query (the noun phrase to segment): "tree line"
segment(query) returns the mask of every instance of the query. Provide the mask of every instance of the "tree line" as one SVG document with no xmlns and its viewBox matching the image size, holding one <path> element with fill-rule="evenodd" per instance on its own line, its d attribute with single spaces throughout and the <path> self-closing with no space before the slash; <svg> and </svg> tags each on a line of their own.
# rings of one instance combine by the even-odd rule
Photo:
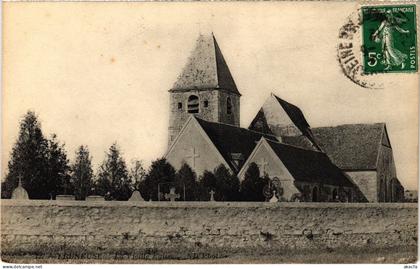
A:
<svg viewBox="0 0 420 269">
<path fill-rule="evenodd" d="M 168 193 L 172 186 L 181 197 L 179 200 L 194 201 L 208 201 L 210 197 L 210 192 L 214 190 L 214 200 L 219 201 L 264 201 L 263 189 L 268 183 L 269 177 L 260 177 L 260 172 L 256 164 L 252 163 L 248 169 L 242 182 L 222 164 L 212 171 L 206 171 L 198 178 L 193 170 L 185 162 L 178 171 L 163 158 L 153 161 L 147 172 L 140 160 L 134 160 L 128 168 L 117 143 L 111 145 L 96 173 L 93 172 L 91 155 L 87 146 L 82 145 L 76 150 L 74 162 L 70 162 L 64 148 L 65 144 L 60 142 L 54 133 L 48 139 L 43 135 L 40 122 L 33 111 L 28 111 L 20 123 L 19 135 L 13 147 L 8 165 L 8 171 L 1 185 L 1 199 L 7 199 L 11 197 L 13 191 L 18 185 L 20 177 L 22 185 L 27 191 L 30 199 L 55 199 L 57 195 L 63 194 L 74 195 L 76 200 L 85 200 L 87 196 L 94 195 L 104 196 L 105 200 L 128 200 L 134 190 L 139 190 L 144 200 L 165 200 L 164 193 Z"/>
</svg>

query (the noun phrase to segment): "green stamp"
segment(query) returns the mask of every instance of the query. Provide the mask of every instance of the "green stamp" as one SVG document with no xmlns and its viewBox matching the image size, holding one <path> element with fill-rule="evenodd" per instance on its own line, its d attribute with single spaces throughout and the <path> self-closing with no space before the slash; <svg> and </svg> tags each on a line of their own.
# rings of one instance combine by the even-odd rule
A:
<svg viewBox="0 0 420 269">
<path fill-rule="evenodd" d="M 416 72 L 418 67 L 416 28 L 416 5 L 394 5 L 392 6 L 368 6 L 362 7 L 363 53 L 364 74 L 380 73 L 403 72 Z"/>
</svg>

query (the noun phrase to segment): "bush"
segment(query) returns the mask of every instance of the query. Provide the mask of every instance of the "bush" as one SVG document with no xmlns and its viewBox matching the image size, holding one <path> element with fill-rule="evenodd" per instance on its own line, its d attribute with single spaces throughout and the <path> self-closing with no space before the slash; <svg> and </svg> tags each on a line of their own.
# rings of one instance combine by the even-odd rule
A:
<svg viewBox="0 0 420 269">
<path fill-rule="evenodd" d="M 158 187 L 160 183 L 160 193 L 168 193 L 170 185 L 175 185 L 175 170 L 172 165 L 167 162 L 165 158 L 161 158 L 153 162 L 151 166 L 147 175 L 145 176 L 145 180 L 140 183 L 140 192 L 142 196 L 146 201 L 152 199 L 150 200 L 157 201 L 158 199 Z M 163 183 L 170 183 L 168 184 L 161 184 Z"/>
<path fill-rule="evenodd" d="M 216 181 L 217 181 L 215 176 L 212 172 L 205 170 L 200 178 L 199 185 L 200 191 L 199 189 L 200 195 L 199 201 L 209 201 L 210 199 L 210 191 L 215 191 L 216 189 Z"/>
<path fill-rule="evenodd" d="M 258 167 L 255 163 L 251 163 L 246 171 L 244 179 L 241 184 L 241 196 L 243 201 L 266 201 L 263 193 L 263 188 L 267 185 L 269 181 L 269 177 L 260 177 L 260 171 Z"/>
<path fill-rule="evenodd" d="M 214 171 L 214 175 L 216 179 L 215 186 L 215 192 L 214 197 L 216 201 L 240 201 L 239 190 L 240 183 L 236 175 L 230 173 L 230 171 L 221 163 Z"/>
<path fill-rule="evenodd" d="M 127 168 L 124 160 L 121 156 L 120 150 L 115 142 L 110 148 L 105 160 L 99 169 L 98 177 L 98 181 L 96 187 L 97 194 L 104 196 L 106 200 L 128 200 L 132 194 L 131 183 L 131 178 L 129 177 Z"/>
</svg>

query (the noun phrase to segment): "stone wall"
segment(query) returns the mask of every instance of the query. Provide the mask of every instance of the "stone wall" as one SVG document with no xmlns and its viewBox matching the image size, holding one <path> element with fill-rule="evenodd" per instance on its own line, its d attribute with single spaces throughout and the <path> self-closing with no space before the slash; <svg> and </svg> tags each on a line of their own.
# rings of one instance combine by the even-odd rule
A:
<svg viewBox="0 0 420 269">
<path fill-rule="evenodd" d="M 224 251 L 243 248 L 254 248 L 276 250 L 294 249 L 355 248 L 367 247 L 374 248 L 408 246 L 417 246 L 417 204 L 345 204 L 323 203 L 240 203 L 178 202 L 174 203 L 164 202 L 110 202 L 13 200 L 1 200 L 1 227 L 2 251 L 25 250 L 33 250 L 46 245 L 52 246 L 64 244 L 79 247 L 93 247 L 99 249 L 116 249 L 125 248 L 136 249 L 168 247 L 179 249 L 193 247 L 212 247 Z"/>
<path fill-rule="evenodd" d="M 171 92 L 170 97 L 170 108 L 169 131 L 169 140 L 168 145 L 170 146 L 182 128 L 184 124 L 191 114 L 188 111 L 188 100 L 189 96 L 194 95 L 199 98 L 199 113 L 195 114 L 206 120 L 214 122 L 218 122 L 218 111 L 219 107 L 218 102 L 218 91 L 210 89 L 206 91 L 200 90 L 196 90 L 177 92 Z M 203 106 L 205 101 L 209 102 L 208 103 L 208 107 Z M 182 108 L 178 108 L 179 102 L 182 106 Z"/>
<path fill-rule="evenodd" d="M 206 136 L 198 122 L 192 117 L 190 121 L 185 127 L 184 131 L 177 138 L 176 143 L 173 144 L 165 156 L 166 160 L 178 171 L 182 166 L 185 163 L 192 167 L 198 177 L 202 175 L 205 170 L 211 171 L 222 163 L 227 167 L 229 167 L 217 149 Z M 193 161 L 193 154 L 194 156 L 195 161 Z"/>
<path fill-rule="evenodd" d="M 240 126 L 240 96 L 235 94 L 220 90 L 218 93 L 219 110 L 218 111 L 218 122 L 223 123 L 234 125 L 238 127 Z M 231 114 L 227 114 L 227 102 L 228 96 L 231 100 L 232 108 Z"/>
<path fill-rule="evenodd" d="M 378 195 L 377 176 L 377 172 L 375 171 L 345 171 L 345 172 L 352 180 L 362 193 L 366 199 L 370 202 L 378 202 Z"/>
<path fill-rule="evenodd" d="M 395 164 L 394 161 L 392 148 L 382 145 L 380 146 L 379 152 L 379 156 L 377 166 L 378 175 L 377 179 L 378 191 L 379 191 L 378 196 L 379 202 L 392 202 L 403 201 L 402 197 L 398 197 L 397 193 L 395 193 L 396 189 L 392 188 L 392 180 L 398 181 L 397 177 Z"/>
<path fill-rule="evenodd" d="M 188 98 L 192 95 L 198 96 L 199 102 L 199 113 L 195 113 L 195 115 L 207 121 L 225 123 L 239 126 L 240 120 L 240 104 L 239 95 L 228 93 L 225 91 L 217 89 L 209 89 L 205 90 L 201 89 L 199 90 L 178 91 L 170 93 L 170 107 L 169 130 L 169 138 L 168 145 L 170 146 L 191 114 L 188 111 Z M 228 95 L 231 99 L 232 103 L 232 114 L 228 115 L 226 110 L 227 108 L 226 102 Z M 177 107 L 180 103 L 181 108 Z M 206 108 L 205 102 L 207 104 Z"/>
<path fill-rule="evenodd" d="M 244 181 L 246 172 L 249 166 L 253 162 L 259 166 L 260 170 L 260 175 L 262 178 L 265 174 L 271 179 L 277 178 L 281 180 L 281 186 L 284 192 L 282 196 L 289 202 L 292 198 L 292 197 L 300 193 L 300 191 L 297 187 L 297 185 L 293 177 L 283 163 L 267 143 L 263 142 L 264 143 L 258 143 L 257 147 L 250 156 L 244 166 L 241 170 L 238 175 L 240 181 Z M 262 168 L 261 162 L 265 162 L 265 166 L 263 170 Z"/>
</svg>

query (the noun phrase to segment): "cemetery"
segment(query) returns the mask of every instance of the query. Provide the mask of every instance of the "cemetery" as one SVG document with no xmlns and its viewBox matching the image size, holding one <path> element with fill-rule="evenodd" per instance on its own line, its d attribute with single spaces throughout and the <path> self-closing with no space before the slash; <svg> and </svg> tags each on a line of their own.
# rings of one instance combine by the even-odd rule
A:
<svg viewBox="0 0 420 269">
<path fill-rule="evenodd" d="M 242 181 L 226 167 L 222 165 L 197 177 L 192 168 L 185 164 L 176 170 L 164 158 L 155 160 L 147 172 L 129 174 L 117 146 L 112 144 L 106 159 L 94 179 L 87 147 L 80 147 L 68 181 L 68 173 L 47 177 L 40 176 L 42 165 L 21 169 L 22 164 L 35 157 L 16 154 L 9 166 L 9 173 L 2 185 L 1 224 L 2 259 L 11 262 L 29 261 L 60 262 L 69 259 L 73 261 L 118 261 L 149 262 L 153 260 L 166 261 L 182 260 L 193 262 L 310 262 L 343 263 L 355 260 L 367 262 L 391 262 L 406 263 L 415 261 L 417 248 L 417 203 L 357 203 L 353 201 L 338 199 L 315 202 L 314 195 L 309 191 L 296 199 L 285 199 L 287 184 L 278 179 L 261 176 L 259 167 L 253 162 L 242 175 Z M 35 118 L 29 113 L 26 118 L 36 123 Z M 20 147 L 16 152 L 26 152 L 24 146 Z M 337 194 L 331 193 L 334 199 L 341 192 L 339 187 Z M 116 178 L 109 178 L 108 174 L 114 174 Z M 50 184 L 41 188 L 44 181 Z"/>
<path fill-rule="evenodd" d="M 408 260 L 399 260 L 396 249 L 409 252 L 409 256 L 415 257 L 417 242 L 417 205 L 400 203 L 287 203 L 272 198 L 270 202 L 187 202 L 174 200 L 179 196 L 173 188 L 165 195 L 169 201 L 144 201 L 139 192 L 134 191 L 129 201 L 105 201 L 101 196 L 90 196 L 84 201 L 77 201 L 67 196 L 58 196 L 56 200 L 28 200 L 23 188 L 18 187 L 13 194 L 14 199 L 3 199 L 1 203 L 1 212 L 2 256 L 12 260 L 23 256 L 63 258 L 60 254 L 69 255 L 75 251 L 87 259 L 114 259 L 117 254 L 122 254 L 127 260 L 131 257 L 145 259 L 156 259 L 146 253 L 158 253 L 167 259 L 197 259 L 206 258 L 210 259 L 231 257 L 228 255 L 250 255 L 257 250 L 273 258 L 282 256 L 278 253 L 304 253 L 331 252 L 332 257 L 343 250 L 357 253 L 372 252 L 373 262 L 385 255 L 391 262 L 408 262 Z M 393 256 L 386 256 L 392 248 Z"/>
</svg>

